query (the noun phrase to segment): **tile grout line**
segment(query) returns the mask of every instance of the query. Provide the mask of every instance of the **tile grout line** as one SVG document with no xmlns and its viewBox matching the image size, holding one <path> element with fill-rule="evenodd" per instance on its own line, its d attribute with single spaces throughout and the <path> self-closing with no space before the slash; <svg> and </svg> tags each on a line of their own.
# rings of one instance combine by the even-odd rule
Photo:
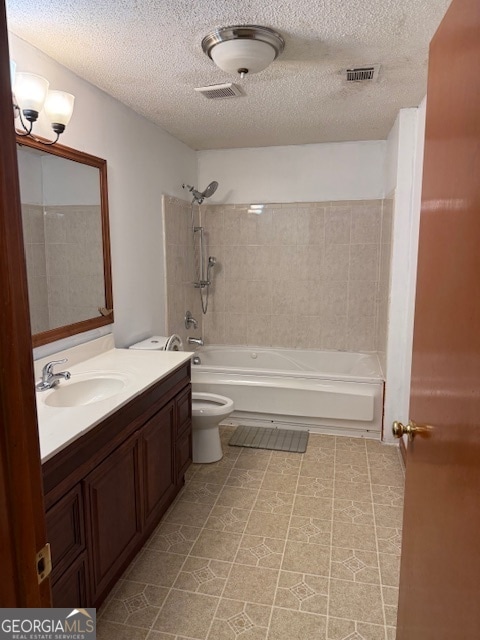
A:
<svg viewBox="0 0 480 640">
<path fill-rule="evenodd" d="M 337 445 L 337 438 L 336 436 L 334 442 L 333 465 L 333 483 L 332 506 L 331 518 L 330 541 L 330 556 L 329 569 L 328 584 L 327 607 L 327 611 L 326 615 L 327 619 L 326 637 L 327 639 L 329 634 L 330 604 L 331 585 L 332 575 L 332 570 L 333 542 L 333 530 L 334 516 L 335 494 L 335 477 L 336 467 Z"/>
<path fill-rule="evenodd" d="M 374 526 L 375 541 L 376 547 L 377 559 L 380 582 L 380 594 L 382 607 L 382 611 L 384 624 L 384 636 L 385 640 L 388 640 L 387 633 L 386 615 L 384 598 L 383 591 L 383 581 L 381 571 L 380 557 L 377 530 L 376 512 L 374 498 L 373 494 L 370 461 L 367 448 L 366 447 L 367 460 L 368 474 L 369 480 L 370 492 L 372 503 Z"/>
<path fill-rule="evenodd" d="M 298 469 L 296 485 L 294 495 L 294 499 L 290 513 L 288 526 L 286 531 L 281 560 L 274 592 L 273 600 L 267 628 L 267 634 L 266 639 L 270 634 L 270 630 L 272 622 L 276 599 L 277 594 L 279 586 L 282 569 L 285 557 L 285 553 L 288 540 L 288 537 L 293 516 L 293 513 L 300 479 L 300 475 L 302 464 L 304 460 L 305 452 L 300 455 L 302 456 L 300 465 Z M 308 451 L 308 444 L 307 449 Z"/>
</svg>

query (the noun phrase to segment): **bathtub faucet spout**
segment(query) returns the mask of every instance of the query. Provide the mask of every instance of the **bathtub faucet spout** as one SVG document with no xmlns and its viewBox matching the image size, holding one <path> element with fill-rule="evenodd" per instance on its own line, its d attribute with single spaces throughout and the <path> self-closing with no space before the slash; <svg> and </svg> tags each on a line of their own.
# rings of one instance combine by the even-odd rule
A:
<svg viewBox="0 0 480 640">
<path fill-rule="evenodd" d="M 203 346 L 204 344 L 203 339 L 201 338 L 188 337 L 188 344 L 192 345 L 193 344 L 199 346 Z"/>
</svg>

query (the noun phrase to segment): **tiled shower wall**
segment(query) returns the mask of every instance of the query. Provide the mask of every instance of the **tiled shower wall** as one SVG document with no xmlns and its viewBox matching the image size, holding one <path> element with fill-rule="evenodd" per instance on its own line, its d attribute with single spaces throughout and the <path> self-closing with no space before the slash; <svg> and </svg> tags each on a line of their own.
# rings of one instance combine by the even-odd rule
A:
<svg viewBox="0 0 480 640">
<path fill-rule="evenodd" d="M 23 204 L 22 215 L 27 265 L 32 332 L 35 333 L 97 316 L 99 306 L 105 306 L 102 233 L 100 207 L 93 205 L 71 205 L 53 206 L 29 205 Z"/>
<path fill-rule="evenodd" d="M 204 205 L 200 207 L 201 224 L 205 227 L 208 248 L 207 254 L 217 258 L 210 295 L 209 309 L 203 320 L 203 336 L 206 344 L 225 344 L 359 350 L 371 351 L 384 349 L 390 258 L 392 206 L 390 201 L 368 201 L 324 202 L 265 205 L 262 214 L 249 213 L 247 205 Z M 172 265 L 168 265 L 170 231 L 166 206 L 167 272 L 169 303 L 172 295 Z M 190 205 L 176 203 L 177 209 L 190 209 Z M 176 258 L 186 250 L 190 257 L 193 252 L 185 245 Z M 169 315 L 169 332 L 174 325 Z"/>
<path fill-rule="evenodd" d="M 167 307 L 166 330 L 168 335 L 177 334 L 182 338 L 186 351 L 190 348 L 187 342 L 187 336 L 202 336 L 202 313 L 200 303 L 199 291 L 192 286 L 195 279 L 192 228 L 192 207 L 190 203 L 170 196 L 163 196 L 163 207 L 165 242 Z M 184 318 L 186 310 L 190 311 L 199 324 L 198 330 L 191 329 L 187 331 L 184 324 Z M 193 207 L 194 224 L 198 226 L 198 206 Z"/>
</svg>

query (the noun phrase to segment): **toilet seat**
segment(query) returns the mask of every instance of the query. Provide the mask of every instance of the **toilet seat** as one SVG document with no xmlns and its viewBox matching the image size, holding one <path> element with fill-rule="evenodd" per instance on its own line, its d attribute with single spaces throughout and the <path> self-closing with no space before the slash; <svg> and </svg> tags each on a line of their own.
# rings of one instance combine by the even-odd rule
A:
<svg viewBox="0 0 480 640">
<path fill-rule="evenodd" d="M 216 416 L 233 412 L 233 400 L 223 396 L 215 394 L 202 392 L 192 392 L 192 415 L 195 416 L 205 415 Z"/>
</svg>

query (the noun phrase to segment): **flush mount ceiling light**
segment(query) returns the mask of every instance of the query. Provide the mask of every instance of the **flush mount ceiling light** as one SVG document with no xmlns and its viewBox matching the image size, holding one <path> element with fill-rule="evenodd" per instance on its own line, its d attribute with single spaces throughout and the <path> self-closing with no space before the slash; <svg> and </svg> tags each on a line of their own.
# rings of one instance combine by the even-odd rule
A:
<svg viewBox="0 0 480 640">
<path fill-rule="evenodd" d="M 252 25 L 245 25 L 241 26 L 230 26 L 215 29 L 202 39 L 202 48 L 205 54 L 209 56 L 218 67 L 228 73 L 239 73 L 242 78 L 248 73 L 257 73 L 268 67 L 284 49 L 285 43 L 281 35 L 267 27 Z"/>
<path fill-rule="evenodd" d="M 14 115 L 19 118 L 23 130 L 15 130 L 18 136 L 28 136 L 45 145 L 52 145 L 56 143 L 68 124 L 73 113 L 74 95 L 61 91 L 49 90 L 49 82 L 44 78 L 35 74 L 20 72 L 16 72 L 16 64 L 12 60 L 10 66 Z M 37 138 L 32 133 L 33 125 L 43 108 L 56 136 L 54 141 L 49 141 Z"/>
</svg>

